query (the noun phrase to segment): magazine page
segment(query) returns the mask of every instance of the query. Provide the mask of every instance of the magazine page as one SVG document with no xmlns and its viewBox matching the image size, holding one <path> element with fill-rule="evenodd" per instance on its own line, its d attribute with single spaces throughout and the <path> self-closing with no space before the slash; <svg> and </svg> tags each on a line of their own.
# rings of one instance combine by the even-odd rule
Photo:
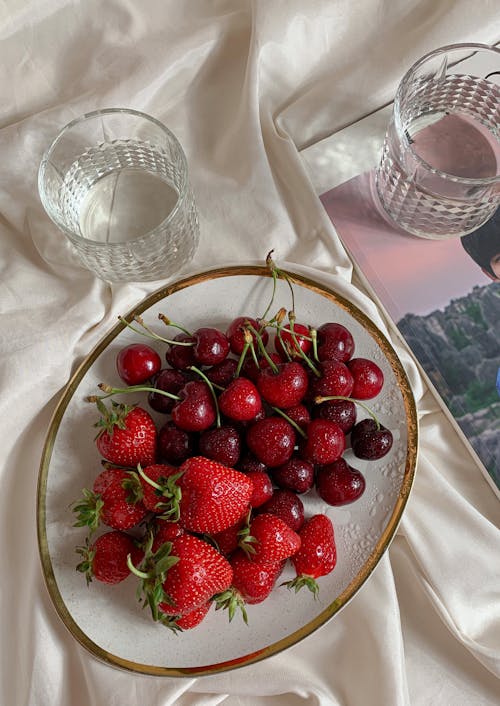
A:
<svg viewBox="0 0 500 706">
<path fill-rule="evenodd" d="M 487 224 L 489 242 L 495 242 L 497 260 L 491 266 L 495 255 L 483 262 L 472 246 L 486 226 L 479 229 L 475 236 L 437 241 L 413 236 L 396 227 L 383 213 L 377 198 L 373 171 L 361 175 L 321 195 L 321 200 L 346 248 L 350 252 L 359 273 L 396 326 L 399 333 L 408 346 L 443 408 L 461 431 L 474 458 L 492 487 L 500 498 L 500 235 L 498 219 L 500 212 Z"/>
</svg>

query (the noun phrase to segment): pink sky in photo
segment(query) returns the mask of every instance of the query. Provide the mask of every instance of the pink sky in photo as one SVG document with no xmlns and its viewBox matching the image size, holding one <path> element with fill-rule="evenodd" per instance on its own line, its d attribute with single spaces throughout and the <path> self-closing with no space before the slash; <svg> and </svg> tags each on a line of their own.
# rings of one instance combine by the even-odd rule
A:
<svg viewBox="0 0 500 706">
<path fill-rule="evenodd" d="M 468 294 L 476 285 L 483 286 L 491 281 L 471 259 L 463 249 L 459 239 L 439 241 L 420 238 L 406 234 L 395 228 L 379 213 L 378 206 L 372 195 L 372 185 L 370 175 L 364 174 L 322 195 L 321 199 L 343 243 L 350 252 L 390 315 L 396 323 L 407 313 L 425 315 L 437 309 L 442 310 L 452 300 Z"/>
</svg>

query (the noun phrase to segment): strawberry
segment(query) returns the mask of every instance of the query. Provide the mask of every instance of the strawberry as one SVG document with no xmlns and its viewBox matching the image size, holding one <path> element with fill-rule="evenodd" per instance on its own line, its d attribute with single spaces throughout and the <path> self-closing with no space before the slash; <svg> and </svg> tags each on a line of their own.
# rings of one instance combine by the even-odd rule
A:
<svg viewBox="0 0 500 706">
<path fill-rule="evenodd" d="M 113 530 L 100 535 L 91 546 L 88 541 L 84 547 L 79 547 L 75 550 L 81 555 L 82 561 L 76 566 L 77 570 L 85 574 L 88 585 L 94 579 L 109 584 L 117 584 L 129 576 L 130 570 L 127 564 L 127 556 L 131 555 L 133 563 L 139 563 L 142 558 L 142 552 L 136 545 L 130 536 L 120 531 Z"/>
<path fill-rule="evenodd" d="M 116 465 L 135 468 L 140 463 L 143 467 L 154 463 L 156 455 L 157 439 L 157 431 L 153 419 L 147 411 L 137 406 L 130 406 L 113 402 L 110 411 L 101 400 L 97 399 L 97 406 L 102 416 L 95 425 L 100 430 L 95 440 L 96 446 L 103 458 Z"/>
<path fill-rule="evenodd" d="M 175 632 L 193 628 L 200 624 L 207 614 L 212 604 L 211 600 L 206 602 L 206 603 L 182 615 L 176 615 L 175 609 L 167 603 L 161 603 L 159 607 L 162 614 L 161 618 L 161 622 Z"/>
<path fill-rule="evenodd" d="M 296 578 L 286 584 L 290 589 L 294 588 L 296 592 L 305 586 L 316 596 L 319 589 L 315 578 L 329 574 L 335 567 L 337 558 L 333 524 L 328 516 L 321 514 L 317 514 L 306 520 L 299 533 L 301 540 L 301 546 L 299 550 L 291 559 L 297 574 Z"/>
<path fill-rule="evenodd" d="M 271 592 L 279 576 L 283 569 L 284 562 L 276 562 L 256 561 L 250 558 L 241 548 L 231 556 L 230 561 L 233 571 L 233 586 L 247 604 L 256 604 L 265 600 Z"/>
<path fill-rule="evenodd" d="M 254 561 L 279 562 L 286 559 L 294 554 L 299 550 L 301 543 L 300 537 L 286 522 L 276 515 L 268 513 L 263 513 L 254 517 L 250 524 L 250 535 L 254 541 L 250 545 L 246 544 L 247 553 L 250 553 Z"/>
<path fill-rule="evenodd" d="M 259 507 L 271 498 L 273 494 L 273 485 L 269 475 L 266 471 L 258 470 L 250 471 L 246 475 L 251 479 L 253 486 L 253 491 L 250 499 L 250 503 L 253 508 Z"/>
<path fill-rule="evenodd" d="M 142 494 L 136 472 L 113 468 L 102 471 L 94 481 L 93 490 L 83 489 L 82 494 L 82 499 L 74 503 L 72 509 L 78 515 L 74 526 L 88 526 L 92 532 L 96 530 L 101 522 L 110 527 L 117 530 L 127 530 L 139 524 L 146 517 L 147 511 L 141 500 Z M 96 489 L 102 491 L 96 493 Z"/>
<path fill-rule="evenodd" d="M 155 552 L 166 542 L 170 542 L 175 538 L 181 535 L 184 531 L 178 522 L 172 522 L 158 518 L 155 521 L 153 528 L 153 533 L 154 537 L 152 545 L 152 551 Z"/>
<path fill-rule="evenodd" d="M 181 491 L 180 510 L 180 523 L 185 529 L 195 532 L 214 534 L 228 528 L 242 518 L 247 513 L 253 488 L 251 479 L 241 472 L 204 457 L 199 456 L 187 459 L 180 467 L 182 474 L 178 482 Z"/>
<path fill-rule="evenodd" d="M 152 464 L 143 469 L 139 463 L 138 469 L 142 491 L 142 500 L 146 508 L 150 511 L 159 514 L 163 512 L 166 506 L 163 494 L 163 487 L 167 479 L 171 476 L 179 473 L 178 468 L 168 464 Z"/>
</svg>

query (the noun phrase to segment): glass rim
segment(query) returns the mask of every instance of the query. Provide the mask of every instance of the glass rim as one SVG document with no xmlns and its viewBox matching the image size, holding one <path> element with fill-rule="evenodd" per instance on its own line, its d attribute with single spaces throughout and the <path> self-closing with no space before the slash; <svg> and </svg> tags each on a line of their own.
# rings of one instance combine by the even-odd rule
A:
<svg viewBox="0 0 500 706">
<path fill-rule="evenodd" d="M 404 75 L 398 86 L 394 101 L 393 113 L 395 125 L 398 136 L 417 162 L 437 175 L 455 183 L 474 186 L 495 184 L 500 182 L 500 172 L 494 176 L 477 178 L 457 176 L 436 168 L 421 157 L 414 149 L 407 133 L 403 128 L 401 117 L 401 107 L 402 97 L 415 72 L 430 59 L 448 52 L 470 50 L 472 56 L 478 51 L 490 51 L 499 55 L 499 72 L 500 70 L 500 47 L 481 43 L 471 43 L 467 42 L 447 45 L 431 50 L 414 62 Z M 452 63 L 456 65 L 471 57 L 467 56 Z"/>
<path fill-rule="evenodd" d="M 82 242 L 100 248 L 128 248 L 130 242 L 135 242 L 150 238 L 165 228 L 168 223 L 174 219 L 187 195 L 189 188 L 188 168 L 187 161 L 183 148 L 175 134 L 160 121 L 152 116 L 143 112 L 127 108 L 103 108 L 84 113 L 63 126 L 43 154 L 38 171 L 38 192 L 45 211 L 51 220 L 74 242 Z M 122 242 L 104 242 L 84 237 L 69 228 L 60 220 L 49 206 L 43 185 L 45 172 L 51 155 L 62 138 L 75 126 L 103 115 L 111 115 L 113 114 L 123 114 L 138 117 L 156 125 L 174 144 L 179 152 L 182 168 L 182 181 L 180 189 L 174 188 L 178 195 L 175 205 L 166 217 L 154 228 L 147 231 L 135 239 Z"/>
</svg>

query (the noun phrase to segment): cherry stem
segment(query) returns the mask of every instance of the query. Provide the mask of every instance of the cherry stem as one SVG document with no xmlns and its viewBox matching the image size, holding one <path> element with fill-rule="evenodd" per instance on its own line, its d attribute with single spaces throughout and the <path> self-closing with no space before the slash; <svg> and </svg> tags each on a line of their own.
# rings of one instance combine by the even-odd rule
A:
<svg viewBox="0 0 500 706">
<path fill-rule="evenodd" d="M 293 426 L 296 431 L 304 438 L 306 439 L 307 435 L 305 431 L 281 409 L 277 407 L 271 407 L 274 411 L 280 415 Z"/>
<path fill-rule="evenodd" d="M 292 284 L 288 275 L 277 267 L 272 258 L 272 254 L 275 250 L 271 250 L 268 254 L 266 258 L 266 263 L 267 267 L 271 270 L 273 276 L 273 280 L 276 280 L 276 276 L 284 279 L 290 289 L 292 302 L 292 310 L 296 309 L 295 308 L 295 303 L 294 292 Z"/>
<path fill-rule="evenodd" d="M 318 352 L 318 348 L 317 333 L 316 329 L 310 327 L 309 329 L 311 336 L 312 345 L 313 353 L 313 357 L 316 362 L 321 362 L 319 361 Z"/>
<path fill-rule="evenodd" d="M 215 385 L 205 374 L 205 373 L 195 366 L 189 366 L 188 370 L 191 370 L 199 375 L 207 385 L 209 388 L 213 398 L 216 412 L 216 424 L 217 428 L 220 428 L 221 424 L 220 412 L 216 393 L 214 388 L 216 387 L 221 390 L 225 389 L 219 385 Z"/>
<path fill-rule="evenodd" d="M 239 377 L 242 367 L 246 358 L 247 353 L 250 347 L 250 342 L 247 341 L 246 340 L 242 351 L 239 358 L 237 367 L 235 373 L 235 377 Z"/>
<path fill-rule="evenodd" d="M 306 354 L 301 347 L 297 339 L 297 335 L 294 329 L 295 315 L 293 311 L 289 313 L 290 329 L 290 333 L 295 345 L 296 350 L 306 363 L 316 377 L 321 377 L 321 373 Z"/>
<path fill-rule="evenodd" d="M 273 287 L 271 299 L 264 313 L 260 319 L 265 320 L 270 309 L 274 301 L 275 296 L 276 292 L 278 274 L 271 257 L 274 250 L 271 250 L 268 254 L 266 258 L 266 265 L 271 271 L 273 282 Z"/>
<path fill-rule="evenodd" d="M 363 408 L 373 418 L 377 425 L 377 430 L 381 428 L 381 423 L 373 411 L 366 405 L 360 401 L 356 399 L 345 396 L 335 395 L 331 396 L 319 396 L 314 398 L 314 401 L 317 405 L 327 401 L 336 400 L 350 401 L 359 406 Z"/>
<path fill-rule="evenodd" d="M 165 325 L 170 326 L 176 328 L 184 333 L 189 336 L 192 336 L 192 333 L 178 323 L 174 322 L 162 313 L 158 313 L 158 319 L 162 321 Z"/>
<path fill-rule="evenodd" d="M 262 340 L 260 333 L 250 324 L 248 324 L 249 330 L 255 335 L 259 349 L 263 356 L 266 360 L 274 373 L 280 372 L 277 366 L 269 355 Z"/>
<path fill-rule="evenodd" d="M 148 392 L 157 393 L 176 400 L 182 399 L 178 396 L 163 390 L 154 387 L 141 385 L 136 385 L 125 388 L 115 388 L 105 383 L 99 383 L 98 388 L 107 394 L 100 396 L 93 395 L 86 398 L 88 402 L 96 402 L 110 397 L 115 394 L 121 394 L 135 392 Z"/>
<path fill-rule="evenodd" d="M 136 333 L 145 337 L 163 342 L 168 344 L 188 346 L 193 346 L 195 342 L 188 342 L 174 341 L 163 337 L 157 334 L 145 324 L 142 318 L 138 316 L 134 317 L 134 319 L 144 330 L 139 329 L 122 317 L 118 316 L 119 321 L 130 329 Z"/>
</svg>

